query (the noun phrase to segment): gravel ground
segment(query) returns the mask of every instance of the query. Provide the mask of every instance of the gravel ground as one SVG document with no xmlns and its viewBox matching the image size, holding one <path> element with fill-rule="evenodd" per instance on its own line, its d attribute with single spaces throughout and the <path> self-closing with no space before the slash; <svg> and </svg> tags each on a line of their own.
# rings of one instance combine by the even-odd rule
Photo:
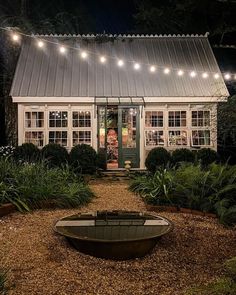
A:
<svg viewBox="0 0 236 295">
<path fill-rule="evenodd" d="M 213 219 L 204 217 L 184 214 L 161 213 L 175 223 L 175 230 L 160 240 L 154 250 L 145 258 L 119 262 L 100 259 L 81 254 L 69 246 L 64 238 L 54 233 L 52 227 L 55 221 L 61 217 L 78 212 L 78 210 L 40 210 L 26 215 L 15 213 L 0 219 L 0 260 L 9 270 L 9 280 L 11 288 L 9 294 L 20 295 L 52 294 L 59 295 L 89 295 L 100 294 L 105 295 L 112 294 L 137 295 L 142 294 L 175 295 L 184 294 L 184 290 L 195 284 L 202 284 L 214 279 L 221 275 L 220 267 L 224 260 L 236 255 L 236 234 L 233 230 L 226 229 Z M 80 211 L 88 211 L 100 209 L 114 209 L 145 210 L 145 206 L 139 198 L 127 191 L 127 184 L 119 182 L 110 182 L 98 183 L 94 182 L 91 186 L 97 195 L 96 199 L 86 207 L 80 209 Z"/>
</svg>

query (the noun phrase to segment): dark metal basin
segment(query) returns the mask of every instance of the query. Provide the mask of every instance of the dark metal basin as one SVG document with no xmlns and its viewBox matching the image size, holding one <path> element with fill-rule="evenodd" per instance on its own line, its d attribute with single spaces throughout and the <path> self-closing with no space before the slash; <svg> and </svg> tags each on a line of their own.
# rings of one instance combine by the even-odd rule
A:
<svg viewBox="0 0 236 295">
<path fill-rule="evenodd" d="M 55 225 L 55 231 L 60 234 L 66 237 L 73 246 L 80 251 L 87 254 L 98 257 L 110 259 L 122 260 L 145 256 L 156 245 L 158 238 L 167 233 L 174 227 L 168 219 L 155 215 L 151 215 L 146 213 L 126 211 L 98 211 L 91 213 L 84 213 L 73 215 L 60 219 Z"/>
</svg>

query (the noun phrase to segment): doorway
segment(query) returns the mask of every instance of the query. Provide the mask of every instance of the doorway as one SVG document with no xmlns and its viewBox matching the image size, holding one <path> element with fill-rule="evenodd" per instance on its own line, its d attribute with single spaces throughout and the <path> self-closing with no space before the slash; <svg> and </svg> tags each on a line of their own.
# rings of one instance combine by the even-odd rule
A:
<svg viewBox="0 0 236 295">
<path fill-rule="evenodd" d="M 140 163 L 139 154 L 139 108 L 135 106 L 119 106 L 115 105 L 113 106 L 98 106 L 98 147 L 100 152 L 104 153 L 106 157 L 107 169 L 113 169 L 124 168 L 125 162 L 127 160 L 131 161 L 131 168 L 139 168 Z"/>
</svg>

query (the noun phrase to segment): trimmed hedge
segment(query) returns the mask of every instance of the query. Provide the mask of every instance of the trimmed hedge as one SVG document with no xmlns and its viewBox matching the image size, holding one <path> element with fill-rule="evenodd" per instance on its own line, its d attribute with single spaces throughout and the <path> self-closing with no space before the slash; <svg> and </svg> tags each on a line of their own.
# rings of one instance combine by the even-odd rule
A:
<svg viewBox="0 0 236 295">
<path fill-rule="evenodd" d="M 197 158 L 199 162 L 200 160 L 201 165 L 206 166 L 214 162 L 217 162 L 219 158 L 217 152 L 209 148 L 201 148 L 197 153 Z"/>
<path fill-rule="evenodd" d="M 96 151 L 90 146 L 85 144 L 81 144 L 74 147 L 73 147 L 70 153 L 70 163 L 75 170 L 84 174 L 92 174 L 96 171 L 97 163 L 97 156 Z"/>
<path fill-rule="evenodd" d="M 146 159 L 145 164 L 146 167 L 149 171 L 154 172 L 160 167 L 166 166 L 169 161 L 171 160 L 171 156 L 169 152 L 166 149 L 161 147 L 156 147 L 158 148 L 153 148 L 149 153 Z"/>
<path fill-rule="evenodd" d="M 35 162 L 39 160 L 40 158 L 40 151 L 38 148 L 38 147 L 31 143 L 25 143 L 20 146 L 17 146 L 14 151 L 13 154 L 13 156 L 16 161 L 29 162 Z"/>
<path fill-rule="evenodd" d="M 59 167 L 68 162 L 69 158 L 68 152 L 67 152 L 66 148 L 58 144 L 51 143 L 44 146 L 41 152 L 42 153 L 42 157 L 48 162 L 49 166 L 54 167 Z"/>
<path fill-rule="evenodd" d="M 175 164 L 181 162 L 187 162 L 194 163 L 195 159 L 195 153 L 192 151 L 188 149 L 184 148 L 180 149 L 177 149 L 172 152 L 172 162 Z"/>
</svg>

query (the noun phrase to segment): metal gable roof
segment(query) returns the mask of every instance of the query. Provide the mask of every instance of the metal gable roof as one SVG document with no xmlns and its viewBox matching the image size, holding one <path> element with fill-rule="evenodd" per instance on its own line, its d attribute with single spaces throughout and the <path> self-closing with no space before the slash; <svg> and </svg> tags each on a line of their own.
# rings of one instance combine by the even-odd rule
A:
<svg viewBox="0 0 236 295">
<path fill-rule="evenodd" d="M 100 42 L 93 36 L 39 36 L 44 39 L 71 47 L 81 48 L 90 52 L 88 59 L 84 60 L 79 57 L 79 51 L 69 48 L 65 55 L 60 54 L 56 45 L 47 42 L 44 49 L 37 48 L 35 38 L 26 38 L 23 43 L 11 90 L 11 96 L 16 97 L 92 97 L 96 96 L 115 97 L 141 96 L 148 97 L 189 97 L 193 96 L 200 97 L 228 97 L 228 92 L 208 40 L 206 36 L 119 36 L 108 42 Z M 220 74 L 220 79 L 214 79 L 212 73 L 208 79 L 203 79 L 200 74 L 193 79 L 188 75 L 190 70 L 211 72 Z M 125 60 L 140 62 L 141 70 L 135 71 L 131 62 L 126 62 L 123 68 L 119 68 L 116 63 L 119 58 Z M 174 70 L 168 75 L 163 74 L 163 65 L 172 69 L 182 69 L 189 72 L 179 78 Z M 98 61 L 99 53 L 108 57 L 107 63 L 102 64 Z M 147 64 L 153 64 L 157 66 L 157 72 L 150 73 Z"/>
</svg>

